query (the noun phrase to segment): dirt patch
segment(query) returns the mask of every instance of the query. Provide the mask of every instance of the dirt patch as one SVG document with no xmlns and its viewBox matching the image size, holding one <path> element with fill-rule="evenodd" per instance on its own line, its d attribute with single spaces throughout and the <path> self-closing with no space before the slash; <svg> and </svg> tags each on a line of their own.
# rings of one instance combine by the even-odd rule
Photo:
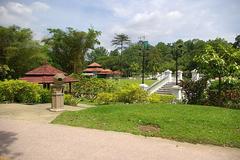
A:
<svg viewBox="0 0 240 160">
<path fill-rule="evenodd" d="M 139 127 L 138 127 L 140 131 L 145 132 L 156 132 L 160 130 L 160 127 L 156 125 L 148 124 L 146 125 L 139 125 Z"/>
</svg>

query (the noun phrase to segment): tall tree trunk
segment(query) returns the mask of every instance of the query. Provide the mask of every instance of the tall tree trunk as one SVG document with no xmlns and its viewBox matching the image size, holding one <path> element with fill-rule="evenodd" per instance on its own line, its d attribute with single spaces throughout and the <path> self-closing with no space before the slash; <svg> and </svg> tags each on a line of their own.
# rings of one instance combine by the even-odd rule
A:
<svg viewBox="0 0 240 160">
<path fill-rule="evenodd" d="M 218 79 L 219 77 L 218 84 L 218 96 L 219 102 L 218 103 L 221 107 L 222 103 L 222 99 L 221 94 L 222 88 L 221 84 L 222 86 L 222 78 L 220 74 L 219 76 Z"/>
<path fill-rule="evenodd" d="M 74 63 L 74 73 L 76 74 L 80 73 L 80 69 L 81 63 L 79 54 L 78 53 L 75 57 L 74 55 L 74 61 L 73 59 Z"/>
</svg>

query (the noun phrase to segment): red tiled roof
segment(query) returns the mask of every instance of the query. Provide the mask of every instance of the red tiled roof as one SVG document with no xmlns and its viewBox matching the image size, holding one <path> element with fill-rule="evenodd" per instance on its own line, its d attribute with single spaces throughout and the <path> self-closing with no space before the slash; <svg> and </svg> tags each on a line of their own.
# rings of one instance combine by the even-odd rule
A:
<svg viewBox="0 0 240 160">
<path fill-rule="evenodd" d="M 66 73 L 48 64 L 44 64 L 46 65 L 43 65 L 30 71 L 25 74 L 26 75 L 28 76 L 33 75 L 50 75 L 54 76 L 55 74 L 60 73 L 66 74 Z"/>
<path fill-rule="evenodd" d="M 113 71 L 109 69 L 104 69 L 106 70 L 103 70 L 99 73 L 97 74 L 113 74 Z"/>
<path fill-rule="evenodd" d="M 113 71 L 113 74 L 117 75 L 121 75 L 123 73 L 120 71 Z"/>
<path fill-rule="evenodd" d="M 99 72 L 103 70 L 102 68 L 88 68 L 84 70 L 82 71 L 84 72 Z"/>
<path fill-rule="evenodd" d="M 53 77 L 55 76 L 28 76 L 20 78 L 20 80 L 24 80 L 30 82 L 43 84 L 41 83 L 53 83 Z M 76 82 L 79 81 L 71 77 L 67 76 L 64 78 L 64 82 L 67 83 L 72 82 Z"/>
<path fill-rule="evenodd" d="M 90 67 L 101 67 L 101 65 L 97 63 L 93 62 L 95 63 L 93 63 L 87 66 Z"/>
</svg>

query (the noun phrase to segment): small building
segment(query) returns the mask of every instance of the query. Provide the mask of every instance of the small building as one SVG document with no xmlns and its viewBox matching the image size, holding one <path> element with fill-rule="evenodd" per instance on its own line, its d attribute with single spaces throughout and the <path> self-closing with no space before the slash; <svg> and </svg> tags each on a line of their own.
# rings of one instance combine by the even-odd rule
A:
<svg viewBox="0 0 240 160">
<path fill-rule="evenodd" d="M 119 76 L 122 75 L 122 72 L 118 71 L 113 71 L 109 69 L 103 69 L 101 65 L 95 62 L 89 65 L 88 66 L 84 71 L 83 69 L 83 75 L 87 76 L 92 77 L 107 78 L 115 76 Z"/>
<path fill-rule="evenodd" d="M 42 84 L 44 88 L 46 88 L 50 89 L 50 85 L 53 84 L 54 81 L 53 78 L 57 73 L 63 73 L 66 77 L 64 79 L 64 83 L 68 83 L 69 85 L 69 92 L 71 92 L 71 83 L 79 81 L 71 77 L 67 76 L 68 75 L 64 72 L 48 64 L 45 64 L 41 66 L 30 71 L 26 73 L 25 72 L 25 77 L 20 78 L 20 80 L 24 80 L 30 82 L 41 84 Z"/>
<path fill-rule="evenodd" d="M 104 70 L 100 64 L 93 62 L 95 63 L 93 63 L 89 65 L 88 66 L 84 71 L 83 69 L 83 75 L 93 77 L 93 76 L 97 76 L 97 74 Z"/>
<path fill-rule="evenodd" d="M 114 76 L 113 75 L 113 71 L 109 69 L 106 69 L 101 71 L 96 75 L 100 78 L 106 78 Z"/>
</svg>

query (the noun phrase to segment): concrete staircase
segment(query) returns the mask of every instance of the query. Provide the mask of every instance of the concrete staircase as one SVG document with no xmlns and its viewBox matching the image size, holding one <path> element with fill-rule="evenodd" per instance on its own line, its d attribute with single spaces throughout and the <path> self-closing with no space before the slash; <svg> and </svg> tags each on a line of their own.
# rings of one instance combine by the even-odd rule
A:
<svg viewBox="0 0 240 160">
<path fill-rule="evenodd" d="M 172 71 L 168 70 L 167 70 L 159 74 L 159 73 L 155 76 L 154 77 L 158 80 L 150 86 L 149 87 L 144 84 L 141 84 L 141 87 L 145 90 L 149 92 L 149 94 L 157 93 L 160 94 L 171 94 L 175 95 L 177 100 L 182 100 L 183 94 L 182 89 L 183 88 L 178 85 L 175 85 L 176 83 L 175 75 L 172 74 Z M 199 80 L 200 79 L 199 74 L 197 71 L 198 70 L 193 70 L 192 72 L 191 70 L 192 76 L 192 80 L 195 81 Z M 177 71 L 179 81 L 182 80 L 182 71 Z"/>
<path fill-rule="evenodd" d="M 168 83 L 164 85 L 156 91 L 156 93 L 161 94 L 172 94 L 171 88 L 175 85 L 175 82 L 168 82 Z"/>
</svg>

